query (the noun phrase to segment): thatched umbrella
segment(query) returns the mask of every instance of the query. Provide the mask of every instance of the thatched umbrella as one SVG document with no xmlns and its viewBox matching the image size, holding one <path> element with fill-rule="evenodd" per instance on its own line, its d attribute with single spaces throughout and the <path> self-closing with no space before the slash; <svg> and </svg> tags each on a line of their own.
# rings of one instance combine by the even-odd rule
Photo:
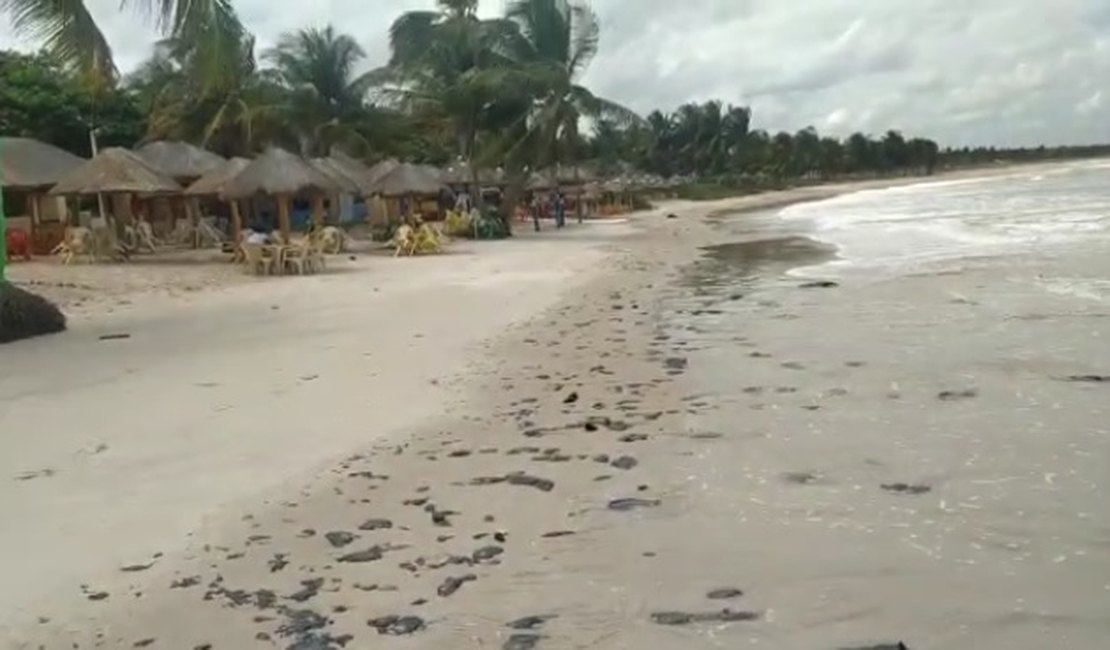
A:
<svg viewBox="0 0 1110 650">
<path fill-rule="evenodd" d="M 293 195 L 308 194 L 315 200 L 339 190 L 338 184 L 304 159 L 278 148 L 270 148 L 246 166 L 222 188 L 224 199 L 240 199 L 262 194 L 274 196 L 277 200 L 279 225 L 283 238 L 288 241 L 290 230 L 290 202 Z"/>
<path fill-rule="evenodd" d="M 157 141 L 143 145 L 134 152 L 151 167 L 165 175 L 184 183 L 192 182 L 209 172 L 220 168 L 226 160 L 221 156 L 191 144 L 179 141 Z"/>
<path fill-rule="evenodd" d="M 181 141 L 154 141 L 137 148 L 134 152 L 152 168 L 186 186 L 207 173 L 221 168 L 226 160 L 221 156 L 189 143 Z M 194 197 L 190 197 L 183 205 L 184 214 L 195 228 L 202 215 L 198 200 Z"/>
<path fill-rule="evenodd" d="M 127 197 L 128 216 L 134 216 L 130 211 L 130 196 L 138 196 L 144 198 L 173 195 L 179 195 L 183 188 L 175 181 L 151 168 L 133 152 L 120 148 L 109 148 L 100 151 L 97 155 L 82 164 L 64 177 L 50 190 L 50 194 L 63 196 L 84 195 L 108 195 L 113 198 Z M 117 233 L 114 225 L 109 225 L 108 232 L 114 244 Z M 114 224 L 112 217 L 102 212 L 101 217 Z M 144 213 L 147 208 L 145 204 L 139 207 Z M 113 200 L 113 205 L 119 205 Z"/>
<path fill-rule="evenodd" d="M 526 189 L 534 191 L 540 191 L 554 189 L 557 185 L 556 180 L 548 173 L 542 171 L 540 172 L 533 172 L 529 177 L 525 185 Z"/>
<path fill-rule="evenodd" d="M 8 189 L 24 191 L 43 190 L 57 183 L 64 176 L 82 164 L 86 160 L 55 146 L 29 138 L 9 137 L 0 137 L 0 186 Z"/>
<path fill-rule="evenodd" d="M 392 171 L 402 163 L 395 159 L 387 159 L 370 166 L 366 173 L 366 178 L 369 182 L 372 190 L 376 181 L 383 176 Z"/>
<path fill-rule="evenodd" d="M 185 190 L 185 194 L 191 196 L 207 196 L 225 200 L 223 194 L 224 186 L 250 164 L 250 159 L 236 157 L 228 160 L 200 177 Z M 235 243 L 239 243 L 242 227 L 242 218 L 238 199 L 230 199 L 229 203 L 232 220 L 232 233 Z"/>
<path fill-rule="evenodd" d="M 468 186 L 474 181 L 473 172 L 473 167 L 469 162 L 462 159 L 458 159 L 447 167 L 443 169 L 441 177 L 444 183 L 453 187 L 464 186 Z"/>
<path fill-rule="evenodd" d="M 57 243 L 47 230 L 44 240 L 35 230 L 40 226 L 42 206 L 41 200 L 46 191 L 63 177 L 81 165 L 86 160 L 55 146 L 29 138 L 3 137 L 0 141 L 0 188 L 26 194 L 31 212 L 32 242 L 41 243 L 43 249 L 51 249 Z M 5 239 L 0 229 L 0 247 Z"/>
<path fill-rule="evenodd" d="M 428 166 L 406 163 L 400 163 L 373 181 L 374 193 L 393 198 L 406 197 L 410 199 L 421 196 L 438 196 L 444 186 L 437 169 L 435 173 Z"/>
<path fill-rule="evenodd" d="M 150 167 L 134 153 L 122 148 L 109 148 L 101 151 L 92 159 L 84 162 L 60 179 L 49 193 L 56 195 L 120 194 L 125 193 L 145 195 L 174 194 L 182 192 L 182 187 L 171 178 L 165 176 Z"/>
<path fill-rule="evenodd" d="M 353 196 L 365 196 L 369 194 L 369 182 L 363 177 L 364 171 L 347 162 L 331 157 L 322 157 L 309 160 L 315 168 L 334 182 L 339 191 L 331 197 L 332 208 L 338 220 L 341 193 Z M 323 197 L 315 194 L 313 200 L 313 215 L 317 225 L 322 227 L 324 218 Z"/>
</svg>

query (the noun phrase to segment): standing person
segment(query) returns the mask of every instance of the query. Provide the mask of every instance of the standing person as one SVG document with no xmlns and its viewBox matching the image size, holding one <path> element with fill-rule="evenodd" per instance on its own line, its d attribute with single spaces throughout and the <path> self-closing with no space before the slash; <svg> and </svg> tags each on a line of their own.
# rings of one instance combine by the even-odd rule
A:
<svg viewBox="0 0 1110 650">
<path fill-rule="evenodd" d="M 529 201 L 530 205 L 530 210 L 534 225 L 535 232 L 540 232 L 540 218 L 541 202 L 538 194 L 532 193 Z"/>
<path fill-rule="evenodd" d="M 554 204 L 556 227 L 562 229 L 565 225 L 565 221 L 566 201 L 563 193 L 561 190 L 556 193 Z"/>
</svg>

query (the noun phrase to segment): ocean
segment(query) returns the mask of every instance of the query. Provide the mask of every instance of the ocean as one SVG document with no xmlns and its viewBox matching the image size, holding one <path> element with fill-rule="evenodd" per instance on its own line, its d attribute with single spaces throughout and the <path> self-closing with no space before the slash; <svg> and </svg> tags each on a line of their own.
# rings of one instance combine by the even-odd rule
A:
<svg viewBox="0 0 1110 650">
<path fill-rule="evenodd" d="M 1110 645 L 1110 250 L 1110 163 L 1085 162 L 991 178 L 926 183 L 795 205 L 773 213 L 725 215 L 714 220 L 714 240 L 683 270 L 665 300 L 665 331 L 687 356 L 688 432 L 719 432 L 719 445 L 683 465 L 691 507 L 682 526 L 706 558 L 727 558 L 746 579 L 751 604 L 767 612 L 771 624 L 744 635 L 752 646 L 775 648 L 839 648 L 902 641 L 915 650 L 1097 648 Z"/>
<path fill-rule="evenodd" d="M 987 178 L 935 182 L 852 194 L 826 201 L 789 206 L 778 215 L 782 220 L 810 225 L 813 237 L 836 246 L 838 258 L 821 266 L 820 275 L 866 275 L 954 270 L 1000 257 L 1070 255 L 1076 247 L 1101 246 L 1110 239 L 1110 161 L 1092 161 L 1067 164 Z M 1110 277 L 1066 277 L 1044 282 L 1044 288 L 1096 300 L 1110 299 Z M 794 270 L 798 276 L 816 272 L 813 267 Z"/>
</svg>

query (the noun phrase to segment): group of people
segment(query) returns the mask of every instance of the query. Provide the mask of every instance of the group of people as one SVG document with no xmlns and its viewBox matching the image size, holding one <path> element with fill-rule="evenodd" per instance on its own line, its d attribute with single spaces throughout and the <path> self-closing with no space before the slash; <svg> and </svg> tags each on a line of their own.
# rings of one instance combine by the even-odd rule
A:
<svg viewBox="0 0 1110 650">
<path fill-rule="evenodd" d="M 553 215 L 557 229 L 565 228 L 566 222 L 567 199 L 563 191 L 556 191 L 547 194 L 539 193 L 532 193 L 527 202 L 528 210 L 533 221 L 534 228 L 538 232 L 540 228 L 540 220 L 541 216 Z"/>
</svg>

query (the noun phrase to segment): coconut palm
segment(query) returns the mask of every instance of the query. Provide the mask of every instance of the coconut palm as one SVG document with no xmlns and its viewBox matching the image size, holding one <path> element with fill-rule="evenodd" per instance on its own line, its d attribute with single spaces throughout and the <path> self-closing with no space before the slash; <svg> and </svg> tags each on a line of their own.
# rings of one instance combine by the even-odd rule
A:
<svg viewBox="0 0 1110 650">
<path fill-rule="evenodd" d="M 152 57 L 126 80 L 148 116 L 147 140 L 167 139 L 193 142 L 231 156 L 252 154 L 269 144 L 290 142 L 287 131 L 282 124 L 280 110 L 285 101 L 285 92 L 272 73 L 258 70 L 254 55 L 254 38 L 244 34 L 236 51 L 231 51 L 218 77 L 207 77 L 202 56 L 196 45 L 169 38 L 158 44 Z"/>
<path fill-rule="evenodd" d="M 438 0 L 438 11 L 411 11 L 401 15 L 390 28 L 391 58 L 387 66 L 370 74 L 382 97 L 414 113 L 437 117 L 449 123 L 455 139 L 457 155 L 468 161 L 475 155 L 481 130 L 507 127 L 528 109 L 535 80 L 521 74 L 515 63 L 508 55 L 513 48 L 510 43 L 522 43 L 516 24 L 504 19 L 479 19 L 476 14 L 477 0 Z"/>
<path fill-rule="evenodd" d="M 74 70 L 78 70 L 101 83 L 113 83 L 119 74 L 113 61 L 111 47 L 90 13 L 85 0 L 0 0 L 0 13 L 7 13 L 16 31 L 41 41 L 44 47 Z M 237 47 L 243 37 L 243 29 L 230 0 L 123 0 L 122 6 L 130 6 L 156 18 L 157 26 L 165 35 L 178 41 L 197 44 L 203 67 L 210 76 L 218 76 L 222 64 Z"/>
<path fill-rule="evenodd" d="M 620 125 L 640 124 L 643 120 L 628 108 L 595 95 L 577 82 L 598 52 L 600 28 L 596 14 L 588 4 L 570 0 L 513 0 L 506 10 L 506 17 L 517 26 L 521 37 L 508 42 L 514 59 L 542 89 L 529 116 L 529 131 L 537 165 L 546 165 L 561 159 L 574 159 L 581 146 L 579 124 L 582 117 L 605 119 Z"/>
<path fill-rule="evenodd" d="M 264 58 L 273 64 L 277 77 L 288 92 L 285 112 L 289 123 L 297 126 L 302 154 L 317 156 L 327 155 L 332 145 L 353 141 L 365 144 L 355 126 L 365 115 L 367 89 L 375 79 L 369 74 L 355 75 L 357 64 L 367 55 L 352 37 L 336 32 L 330 24 L 321 29 L 309 28 L 283 34 L 275 47 L 264 54 Z"/>
</svg>

